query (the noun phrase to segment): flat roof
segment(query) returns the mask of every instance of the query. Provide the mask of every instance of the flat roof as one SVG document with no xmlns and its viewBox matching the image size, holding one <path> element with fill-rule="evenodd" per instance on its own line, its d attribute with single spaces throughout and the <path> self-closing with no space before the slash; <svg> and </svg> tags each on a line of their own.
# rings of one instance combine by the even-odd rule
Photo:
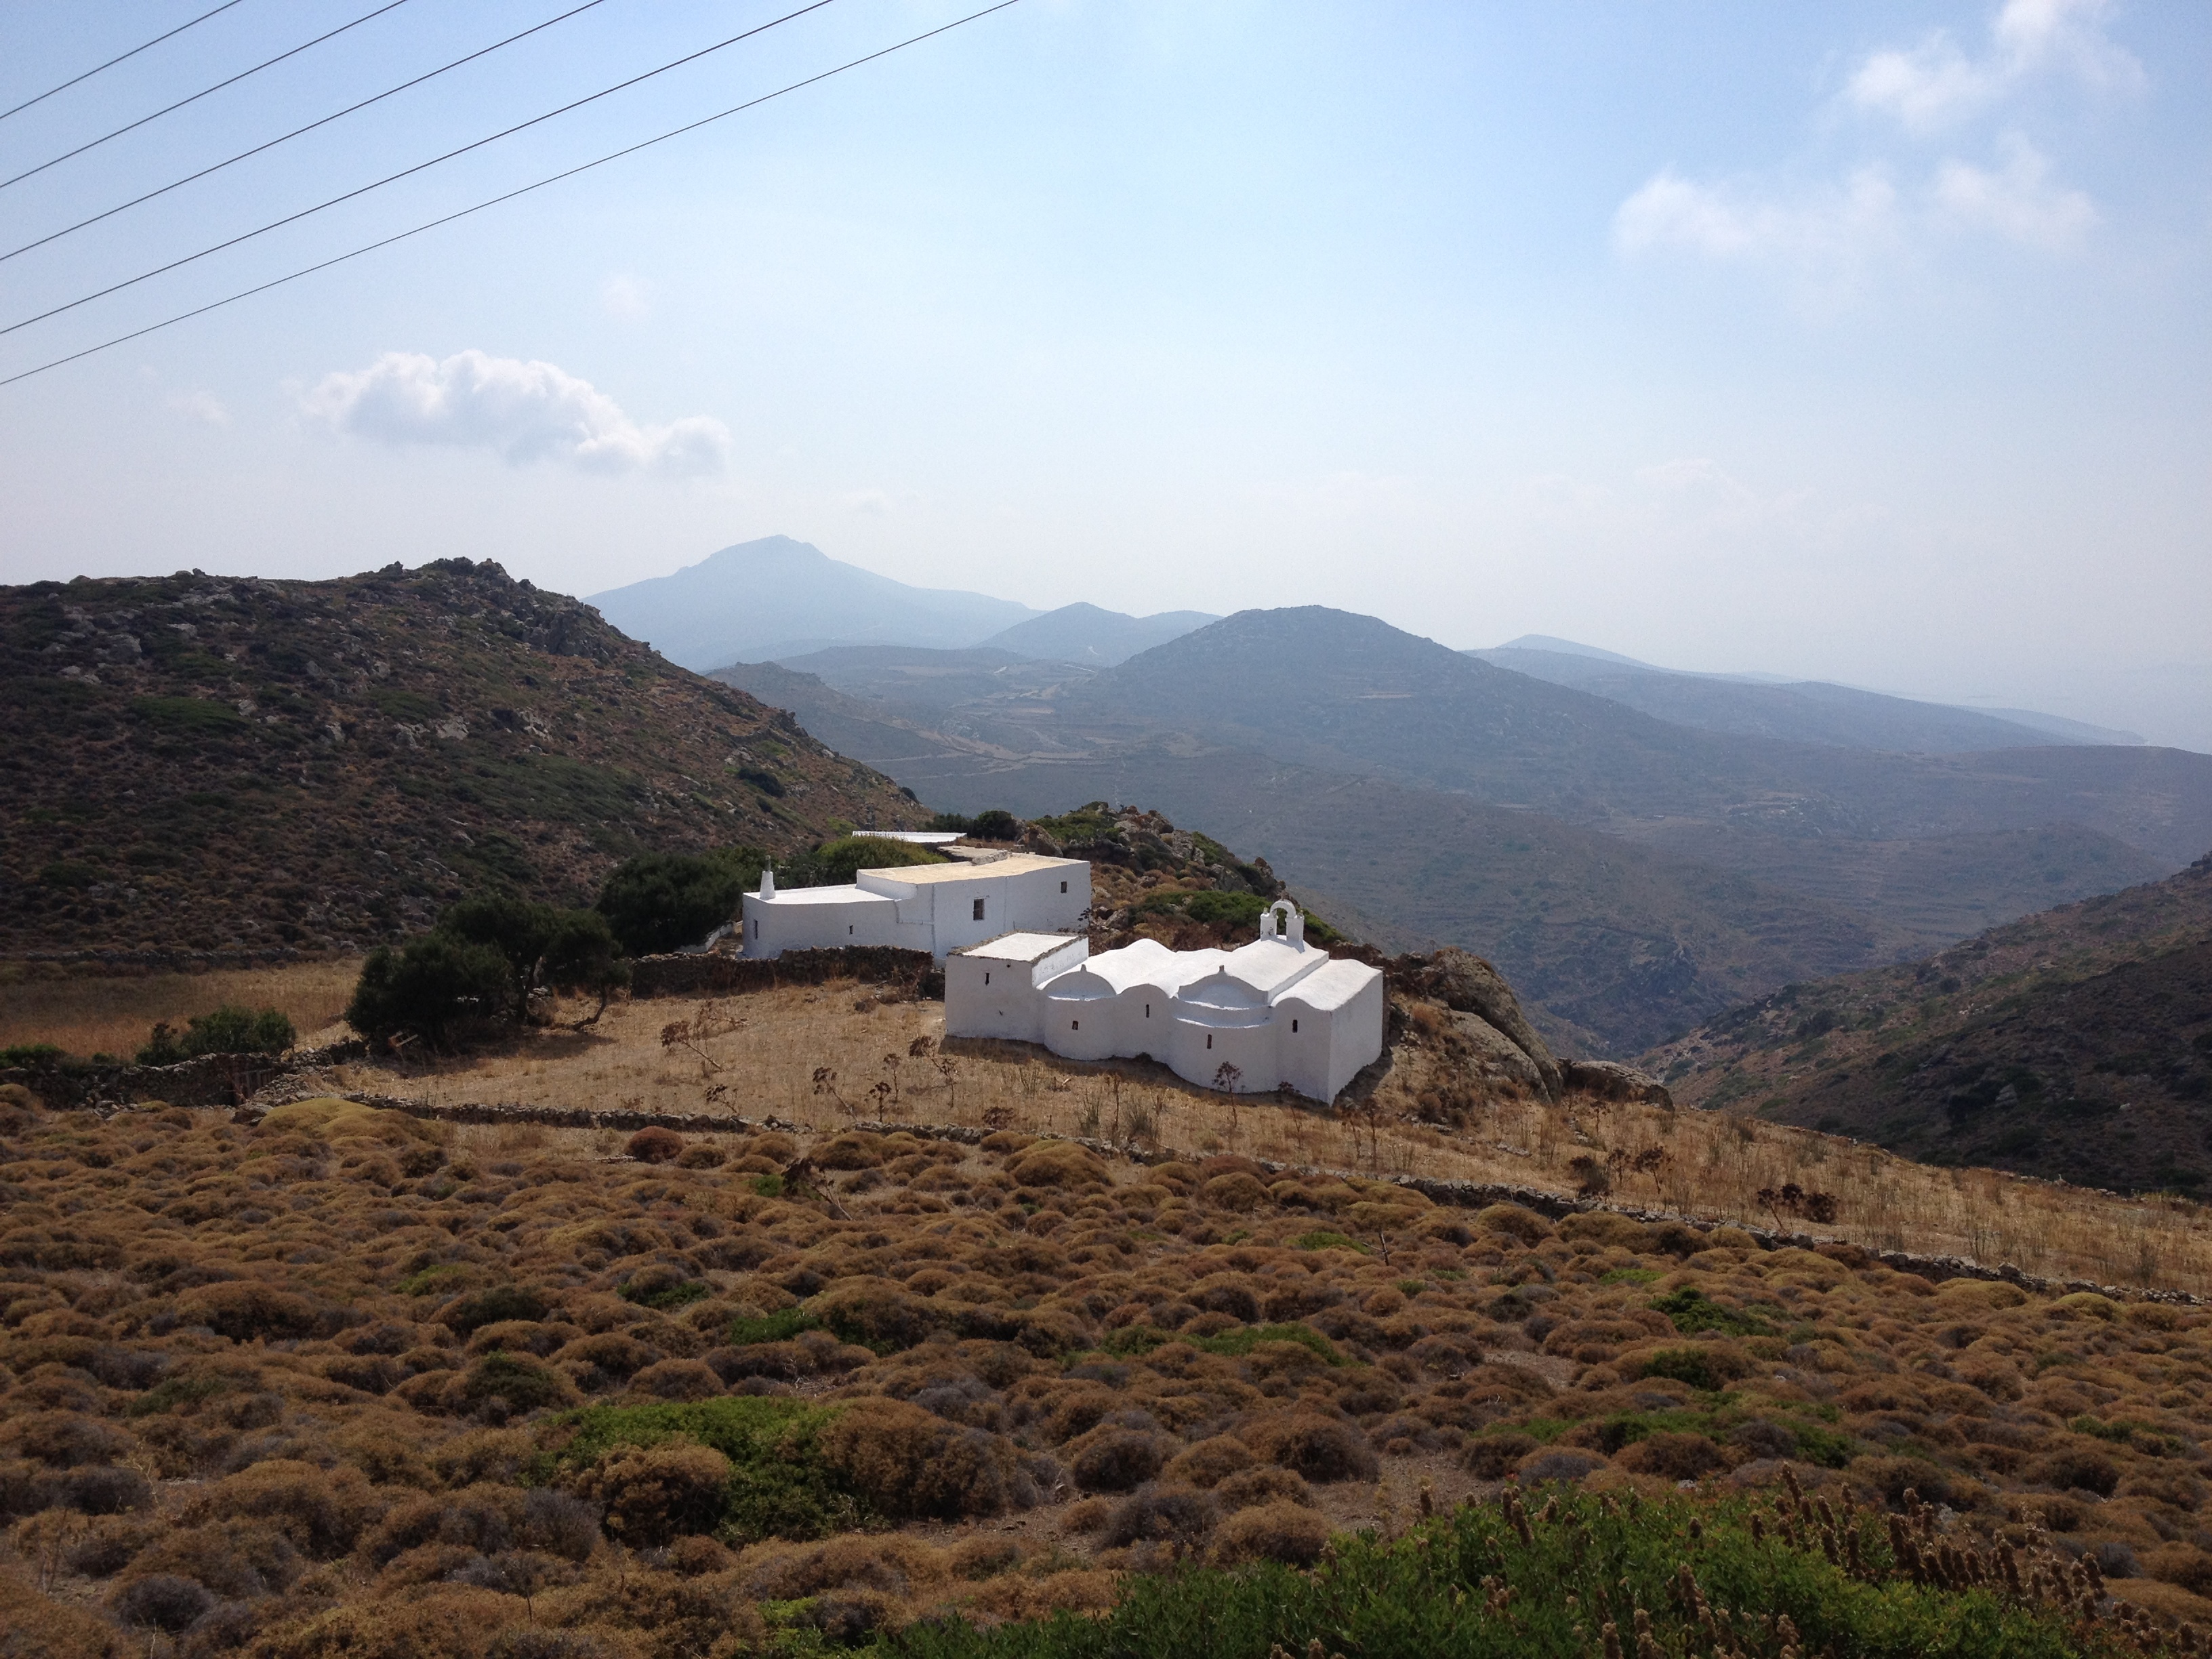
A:
<svg viewBox="0 0 2212 1659">
<path fill-rule="evenodd" d="M 1275 993 L 1319 968 L 1328 960 L 1325 952 L 1312 945 L 1294 945 L 1280 939 L 1267 938 L 1251 941 L 1228 954 L 1226 971 L 1263 994 Z"/>
<path fill-rule="evenodd" d="M 895 902 L 888 896 L 870 892 L 854 884 L 834 886 L 780 890 L 774 895 L 764 898 L 757 894 L 745 896 L 760 902 L 775 905 L 794 905 L 849 904 L 862 902 L 889 904 Z"/>
<path fill-rule="evenodd" d="M 957 951 L 957 955 L 1013 963 L 1031 963 L 1074 944 L 1088 944 L 1084 936 L 1018 932 Z"/>
<path fill-rule="evenodd" d="M 962 832 L 864 830 L 854 832 L 855 836 L 887 840 L 933 848 L 945 847 L 962 839 Z"/>
<path fill-rule="evenodd" d="M 916 885 L 981 880 L 1082 865 L 1083 860 L 1056 859 L 1032 854 L 1018 854 L 982 866 L 964 863 L 870 868 L 860 872 L 882 880 Z"/>
</svg>

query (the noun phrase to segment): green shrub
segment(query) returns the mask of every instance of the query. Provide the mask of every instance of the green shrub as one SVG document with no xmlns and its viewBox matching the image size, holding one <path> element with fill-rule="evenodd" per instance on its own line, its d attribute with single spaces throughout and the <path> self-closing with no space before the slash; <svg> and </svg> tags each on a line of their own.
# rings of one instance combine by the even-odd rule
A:
<svg viewBox="0 0 2212 1659">
<path fill-rule="evenodd" d="M 157 1023 L 136 1058 L 137 1065 L 161 1066 L 210 1054 L 281 1054 L 294 1046 L 297 1036 L 292 1020 L 279 1009 L 267 1008 L 256 1012 L 228 1004 L 210 1013 L 191 1018 L 184 1033 L 175 1033 L 167 1023 Z"/>
<path fill-rule="evenodd" d="M 1370 1253 L 1369 1247 L 1340 1232 L 1326 1230 L 1316 1230 L 1299 1235 L 1291 1241 L 1294 1248 L 1302 1250 L 1315 1250 L 1329 1249 L 1351 1250 L 1364 1255 Z"/>
<path fill-rule="evenodd" d="M 1772 1328 L 1754 1316 L 1711 1301 L 1696 1288 L 1686 1286 L 1649 1304 L 1652 1309 L 1667 1316 L 1678 1331 L 1686 1335 L 1712 1329 L 1733 1336 L 1769 1334 Z"/>
<path fill-rule="evenodd" d="M 182 734 L 207 734 L 246 729 L 246 720 L 230 703 L 210 699 L 188 696 L 135 697 L 131 702 L 131 714 L 159 730 Z"/>
<path fill-rule="evenodd" d="M 726 1328 L 726 1341 L 732 1347 L 754 1344 L 787 1341 L 805 1331 L 822 1328 L 820 1320 L 796 1306 L 761 1316 L 739 1316 L 732 1319 Z"/>
<path fill-rule="evenodd" d="M 1697 1347 L 1662 1349 L 1641 1357 L 1640 1375 L 1648 1377 L 1660 1377 L 1678 1381 L 1703 1392 L 1717 1392 L 1726 1384 L 1726 1373 L 1707 1352 Z"/>
<path fill-rule="evenodd" d="M 629 970 L 605 917 L 595 910 L 565 909 L 496 894 L 462 899 L 442 914 L 432 932 L 396 951 L 380 945 L 368 958 L 345 1017 L 356 1031 L 375 1042 L 409 1033 L 441 1045 L 465 1024 L 518 1020 L 535 992 L 576 992 L 606 998 L 629 980 Z"/>
<path fill-rule="evenodd" d="M 1708 1606 L 1731 1608 L 1739 1631 L 1771 1631 L 1785 1617 L 1798 1632 L 1796 1650 L 1860 1659 L 2063 1659 L 2123 1650 L 2096 1631 L 1978 1589 L 1961 1594 L 1917 1587 L 1891 1573 L 1887 1540 L 1872 1522 L 1861 1522 L 1863 1553 L 1879 1571 L 1862 1581 L 1815 1553 L 1753 1540 L 1747 1504 L 1682 1501 L 1626 1505 L 1565 1491 L 1554 1519 L 1532 1518 L 1526 1544 L 1499 1505 L 1470 1504 L 1395 1540 L 1376 1531 L 1335 1538 L 1331 1549 L 1306 1554 L 1310 1571 L 1263 1560 L 1242 1567 L 1129 1577 L 1110 1613 L 981 1627 L 955 1620 L 918 1622 L 884 1642 L 899 1659 L 1126 1659 L 1128 1656 L 1203 1652 L 1217 1659 L 1263 1659 L 1273 1649 L 1304 1654 L 1310 1643 L 1364 1659 L 1584 1659 L 1599 1650 L 1601 1608 L 1618 1620 L 1623 1648 L 1636 1650 L 1632 1608 L 1649 1617 L 1653 1652 L 1705 1653 L 1714 1645 L 1678 1585 L 1686 1568 Z M 1273 1554 L 1264 1521 L 1230 1522 L 1218 1533 L 1225 1560 Z M 1757 1652 L 1780 1650 L 1771 1634 L 1756 1642 Z"/>
<path fill-rule="evenodd" d="M 1297 1344 L 1314 1352 L 1325 1364 L 1334 1367 L 1352 1364 L 1326 1337 L 1303 1322 L 1259 1326 L 1243 1326 L 1210 1336 L 1183 1339 L 1206 1352 L 1234 1358 L 1248 1357 L 1261 1343 L 1284 1342 Z"/>
<path fill-rule="evenodd" d="M 921 845 L 862 834 L 842 836 L 823 843 L 803 860 L 793 860 L 792 885 L 836 885 L 850 884 L 859 869 L 912 866 L 950 862 L 945 856 Z"/>
<path fill-rule="evenodd" d="M 51 1043 L 33 1042 L 9 1045 L 0 1048 L 0 1067 L 15 1068 L 35 1068 L 51 1066 L 66 1057 L 64 1049 Z"/>
<path fill-rule="evenodd" d="M 805 1540 L 850 1529 L 869 1519 L 869 1508 L 819 1453 L 818 1437 L 839 1410 L 768 1396 L 729 1396 L 696 1402 L 594 1406 L 562 1416 L 546 1434 L 549 1450 L 536 1474 L 539 1484 L 571 1485 L 617 1451 L 684 1443 L 711 1448 L 727 1460 L 730 1469 L 717 1533 L 732 1542 L 774 1536 Z"/>
<path fill-rule="evenodd" d="M 702 854 L 649 853 L 635 855 L 617 867 L 604 884 L 595 906 L 625 951 L 637 956 L 670 951 L 700 942 L 717 927 L 735 919 L 743 894 L 757 884 L 768 855 L 760 849 L 742 845 Z"/>
</svg>

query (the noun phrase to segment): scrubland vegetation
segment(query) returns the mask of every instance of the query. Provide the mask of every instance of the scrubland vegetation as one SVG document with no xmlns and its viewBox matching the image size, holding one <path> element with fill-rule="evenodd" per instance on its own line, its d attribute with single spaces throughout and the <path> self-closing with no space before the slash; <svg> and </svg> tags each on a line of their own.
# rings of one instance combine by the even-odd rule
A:
<svg viewBox="0 0 2212 1659">
<path fill-rule="evenodd" d="M 1388 1074 L 1364 1104 L 1338 1112 L 1261 1095 L 1232 1100 L 1139 1061 L 1082 1065 L 1022 1046 L 957 1040 L 940 1049 L 941 1004 L 882 999 L 879 988 L 836 982 L 701 1003 L 617 1003 L 588 1034 L 554 1032 L 422 1069 L 342 1066 L 325 1078 L 336 1091 L 407 1097 L 444 1105 L 520 1101 L 558 1107 L 777 1117 L 828 1128 L 851 1119 L 1016 1127 L 1029 1132 L 1096 1137 L 1202 1156 L 1226 1151 L 1289 1164 L 1520 1185 L 1564 1196 L 1589 1191 L 1612 1205 L 1812 1233 L 1876 1249 L 1950 1255 L 2055 1278 L 2212 1293 L 2212 1220 L 2200 1204 L 2172 1197 L 2118 1198 L 1993 1171 L 1930 1167 L 1833 1136 L 1718 1114 L 1568 1094 L 1554 1103 L 1512 1081 L 1474 1079 L 1442 1010 L 1407 1003 Z M 685 1040 L 664 1041 L 680 1023 Z"/>
<path fill-rule="evenodd" d="M 1739 1230 L 1440 1206 L 1369 1176 L 1278 1178 L 1237 1152 L 1145 1165 L 1006 1128 L 970 1145 L 913 1135 L 555 1132 L 517 1123 L 463 1131 L 335 1099 L 252 1112 L 45 1113 L 15 1090 L 5 1106 L 0 1271 L 0 1504 L 10 1518 L 0 1615 L 17 1652 L 428 1656 L 799 1654 L 870 1643 L 921 1654 L 1168 1653 L 1200 1641 L 1242 1659 L 1321 1642 L 1322 1653 L 2009 1654 L 2194 1646 L 2212 1576 L 2200 1438 L 2212 1415 L 2212 1317 L 2195 1309 L 1896 1273 L 1850 1246 L 1767 1251 Z"/>
<path fill-rule="evenodd" d="M 201 973 L 130 975 L 37 975 L 10 964 L 0 979 L 0 1049 L 46 1043 L 71 1054 L 131 1056 L 147 1042 L 154 1024 L 167 1023 L 177 1029 L 227 1006 L 279 1009 L 303 1038 L 312 1039 L 337 1021 L 359 981 L 361 961 L 349 957 L 254 969 L 218 969 Z"/>
</svg>

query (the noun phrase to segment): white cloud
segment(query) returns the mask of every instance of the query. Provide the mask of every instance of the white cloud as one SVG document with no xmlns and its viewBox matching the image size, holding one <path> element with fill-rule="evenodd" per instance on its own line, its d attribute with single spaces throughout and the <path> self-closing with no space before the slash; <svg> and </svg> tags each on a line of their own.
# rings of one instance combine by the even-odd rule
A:
<svg viewBox="0 0 2212 1659">
<path fill-rule="evenodd" d="M 329 374 L 301 399 L 305 413 L 333 431 L 394 445 L 418 444 L 491 450 L 514 465 L 544 460 L 584 471 L 614 474 L 641 471 L 669 477 L 719 473 L 726 465 L 732 440 L 721 422 L 696 416 L 659 426 L 641 426 L 590 383 L 546 362 L 495 357 L 471 349 L 440 361 L 421 354 L 388 352 L 364 370 Z"/>
<path fill-rule="evenodd" d="M 2005 158 L 2002 167 L 1992 172 L 1955 159 L 1942 163 L 1930 191 L 1938 210 L 1960 224 L 1989 230 L 2020 243 L 2059 251 L 2077 244 L 2098 217 L 2094 205 L 2083 191 L 2060 187 L 2050 181 L 2048 161 L 2022 137 L 2009 134 L 2002 145 Z"/>
<path fill-rule="evenodd" d="M 173 394 L 165 401 L 172 411 L 204 424 L 218 428 L 228 426 L 231 417 L 227 407 L 210 392 L 198 392 Z"/>
<path fill-rule="evenodd" d="M 602 286 L 600 297 L 603 309 L 611 315 L 625 319 L 639 319 L 649 314 L 652 308 L 650 289 L 641 280 L 624 273 L 608 277 Z"/>
<path fill-rule="evenodd" d="M 1615 246 L 1628 253 L 1679 247 L 1717 259 L 1780 259 L 1827 267 L 1855 264 L 1894 239 L 1899 229 L 1899 194 L 1880 169 L 1866 167 L 1841 184 L 1794 201 L 1779 201 L 1737 188 L 1700 184 L 1664 169 L 1624 202 L 1614 214 Z"/>
<path fill-rule="evenodd" d="M 2107 37 L 2103 27 L 2110 0 L 2008 0 L 1990 23 L 1987 52 L 1970 57 L 1946 31 L 1936 31 L 1912 47 L 1884 49 L 1869 54 L 1845 86 L 1848 100 L 1863 109 L 1889 114 L 1914 132 L 1937 130 L 1990 107 L 2033 76 L 2047 71 L 2064 72 L 2100 90 L 2131 90 L 2146 78 L 2141 63 Z"/>
</svg>

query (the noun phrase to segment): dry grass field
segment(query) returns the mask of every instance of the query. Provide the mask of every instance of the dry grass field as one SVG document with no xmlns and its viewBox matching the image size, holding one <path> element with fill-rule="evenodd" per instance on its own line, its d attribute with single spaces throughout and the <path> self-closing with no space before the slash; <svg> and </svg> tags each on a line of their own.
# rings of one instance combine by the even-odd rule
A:
<svg viewBox="0 0 2212 1659">
<path fill-rule="evenodd" d="M 828 1131 L 853 1120 L 1012 1126 L 1030 1133 L 1084 1135 L 1204 1157 L 1225 1152 L 1312 1167 L 1516 1184 L 1565 1194 L 1605 1182 L 1611 1203 L 1709 1220 L 1731 1219 L 1883 1248 L 2015 1265 L 2038 1275 L 2212 1293 L 2212 1214 L 2186 1200 L 2129 1200 L 1992 1171 L 1929 1167 L 1832 1136 L 1713 1113 L 1571 1097 L 1558 1106 L 1494 1090 L 1457 1128 L 1417 1121 L 1410 1091 L 1426 1073 L 1415 1021 L 1369 1109 L 1347 1115 L 1260 1096 L 1237 1100 L 1183 1084 L 1163 1067 L 1136 1062 L 1078 1064 L 1025 1046 L 942 1041 L 941 1004 L 878 1000 L 868 986 L 835 983 L 702 1003 L 659 1000 L 614 1006 L 593 1030 L 532 1034 L 496 1052 L 417 1068 L 343 1067 L 325 1079 L 330 1088 L 453 1103 L 506 1102 L 775 1118 Z"/>
<path fill-rule="evenodd" d="M 278 1008 L 290 1018 L 303 1042 L 344 1033 L 334 1030 L 360 974 L 361 958 L 349 957 L 259 969 L 127 976 L 38 976 L 11 969 L 12 976 L 0 977 L 0 1048 L 18 1043 L 50 1042 L 76 1054 L 110 1054 L 127 1060 L 146 1042 L 154 1023 L 164 1020 L 176 1028 L 225 1004 Z"/>
<path fill-rule="evenodd" d="M 0 1100 L 0 1651 L 58 1659 L 814 1659 L 855 1647 L 896 1655 L 1170 1654 L 1162 1609 L 1223 1632 L 1224 1659 L 1328 1636 L 1373 1659 L 1596 1654 L 1582 1605 L 1651 1652 L 1706 1655 L 1733 1607 L 1747 1654 L 1881 1658 L 1938 1651 L 1971 1659 L 2198 1651 L 2174 1621 L 2212 1622 L 2212 1537 L 2198 1444 L 2212 1427 L 2212 1314 L 1893 1273 L 1851 1248 L 1762 1251 L 1747 1234 L 1580 1214 L 1555 1225 L 1511 1205 L 1469 1214 L 1361 1177 L 1268 1181 L 1237 1153 L 1144 1167 L 1008 1129 L 971 1146 L 903 1135 L 557 1132 L 517 1122 L 460 1130 L 327 1098 L 250 1114 L 153 1107 L 108 1115 L 43 1112 L 19 1091 Z M 1345 1635 L 1354 1606 L 1395 1608 L 1400 1626 Z M 1058 1610 L 1100 1622 L 1027 1626 Z"/>
</svg>

